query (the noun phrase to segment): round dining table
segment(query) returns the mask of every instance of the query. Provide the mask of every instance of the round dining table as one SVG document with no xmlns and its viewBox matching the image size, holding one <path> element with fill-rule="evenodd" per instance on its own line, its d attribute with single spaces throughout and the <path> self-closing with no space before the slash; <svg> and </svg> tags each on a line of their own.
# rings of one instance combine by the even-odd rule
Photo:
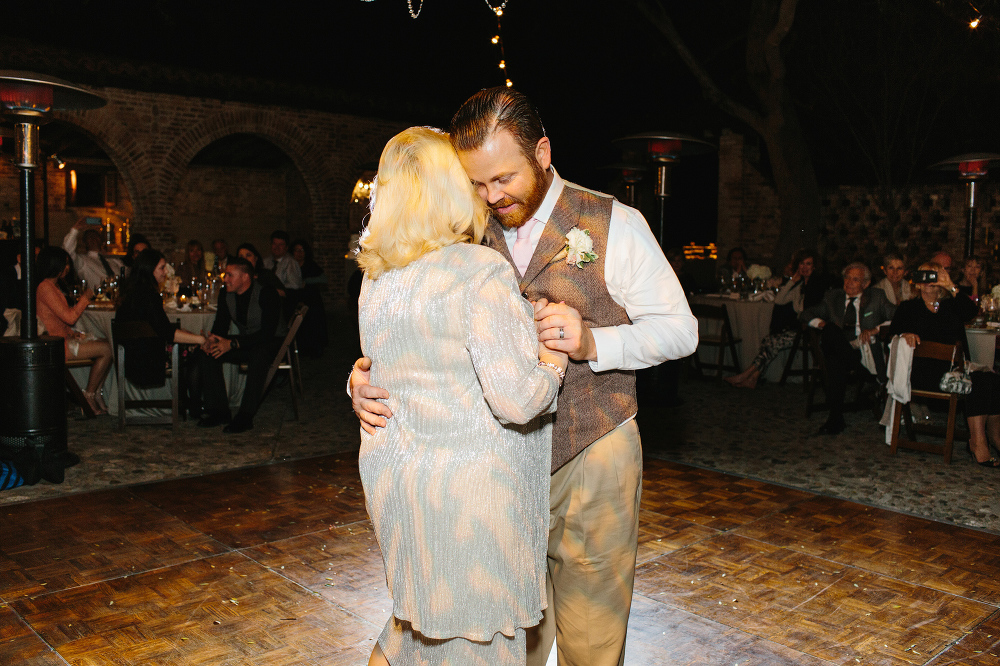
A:
<svg viewBox="0 0 1000 666">
<path fill-rule="evenodd" d="M 736 345 L 741 369 L 746 370 L 759 351 L 761 342 L 770 332 L 770 325 L 774 303 L 765 299 L 755 300 L 733 298 L 729 295 L 712 294 L 690 296 L 689 302 L 716 306 L 725 304 L 734 336 L 742 341 Z M 782 350 L 768 366 L 763 376 L 770 381 L 780 381 L 790 350 Z M 699 320 L 699 333 L 703 335 L 718 335 L 720 326 L 719 321 L 703 321 Z M 716 348 L 706 349 L 699 348 L 697 352 L 704 362 L 715 363 Z M 730 362 L 727 350 L 726 363 Z M 797 359 L 796 369 L 801 361 Z"/>
<path fill-rule="evenodd" d="M 75 328 L 113 343 L 112 332 L 112 321 L 116 313 L 111 307 L 89 307 L 81 316 Z M 166 313 L 170 321 L 179 322 L 180 328 L 195 333 L 208 334 L 211 330 L 215 317 L 215 309 L 191 310 L 180 310 L 167 307 Z M 246 376 L 240 373 L 238 364 L 223 364 L 225 380 L 231 406 L 238 407 L 242 398 Z M 151 388 L 139 388 L 129 382 L 126 385 L 126 400 L 170 400 L 170 382 L 173 378 L 169 378 L 163 387 Z M 103 391 L 104 398 L 112 415 L 117 415 L 119 411 L 117 383 L 116 374 L 113 367 L 104 384 Z M 85 387 L 90 368 L 86 367 L 71 369 L 78 384 Z M 149 415 L 160 414 L 161 410 L 140 409 L 135 411 L 136 415 Z M 129 415 L 134 411 L 130 408 Z"/>
</svg>

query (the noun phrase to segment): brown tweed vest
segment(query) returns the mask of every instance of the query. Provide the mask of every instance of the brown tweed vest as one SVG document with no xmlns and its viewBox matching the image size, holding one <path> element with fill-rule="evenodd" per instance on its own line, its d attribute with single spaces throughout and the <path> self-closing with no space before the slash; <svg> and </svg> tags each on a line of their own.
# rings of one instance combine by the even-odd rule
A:
<svg viewBox="0 0 1000 666">
<path fill-rule="evenodd" d="M 585 325 L 591 328 L 630 324 L 625 309 L 614 302 L 607 290 L 604 269 L 613 198 L 586 190 L 567 182 L 543 231 L 525 274 L 520 280 L 519 287 L 526 298 L 536 300 L 543 297 L 553 302 L 563 301 L 580 312 Z M 588 362 L 575 362 L 571 359 L 559 400 L 552 438 L 552 472 L 637 412 L 634 371 L 608 371 L 594 374 Z M 564 259 L 552 260 L 566 245 L 566 234 L 574 227 L 589 231 L 598 259 L 579 268 L 566 263 Z M 490 221 L 483 243 L 499 252 L 513 264 L 501 227 L 494 219 Z"/>
</svg>

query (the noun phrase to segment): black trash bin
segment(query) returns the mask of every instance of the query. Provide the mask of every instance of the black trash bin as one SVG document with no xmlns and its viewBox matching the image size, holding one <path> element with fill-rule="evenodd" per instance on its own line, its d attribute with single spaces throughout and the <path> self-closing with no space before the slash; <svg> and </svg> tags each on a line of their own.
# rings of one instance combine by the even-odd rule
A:
<svg viewBox="0 0 1000 666">
<path fill-rule="evenodd" d="M 43 478 L 59 484 L 63 479 L 63 457 L 67 449 L 67 407 L 64 375 L 65 371 L 64 341 L 62 337 L 41 336 L 31 340 L 9 337 L 0 337 L 0 367 L 3 377 L 0 381 L 0 457 L 9 460 L 24 460 L 28 458 L 39 464 Z"/>
</svg>

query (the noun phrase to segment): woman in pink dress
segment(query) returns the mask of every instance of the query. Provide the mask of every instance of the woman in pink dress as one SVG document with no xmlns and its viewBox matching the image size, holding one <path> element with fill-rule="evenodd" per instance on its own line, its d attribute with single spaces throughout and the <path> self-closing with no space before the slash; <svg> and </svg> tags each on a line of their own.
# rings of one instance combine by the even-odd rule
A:
<svg viewBox="0 0 1000 666">
<path fill-rule="evenodd" d="M 85 290 L 79 301 L 72 308 L 58 285 L 58 281 L 65 278 L 71 266 L 69 253 L 58 247 L 46 247 L 36 257 L 35 272 L 40 282 L 36 291 L 38 319 L 49 336 L 64 337 L 66 359 L 94 359 L 84 396 L 96 414 L 106 414 L 108 409 L 99 393 L 112 364 L 112 348 L 106 340 L 93 339 L 71 328 L 77 321 L 90 302 L 93 294 L 90 289 Z"/>
</svg>

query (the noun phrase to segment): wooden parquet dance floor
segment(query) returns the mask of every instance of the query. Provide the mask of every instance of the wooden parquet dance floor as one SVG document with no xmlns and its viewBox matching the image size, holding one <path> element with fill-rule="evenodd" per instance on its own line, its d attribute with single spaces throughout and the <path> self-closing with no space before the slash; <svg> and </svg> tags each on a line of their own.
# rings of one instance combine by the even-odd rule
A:
<svg viewBox="0 0 1000 666">
<path fill-rule="evenodd" d="M 379 550 L 368 523 L 354 456 L 330 456 L 194 478 L 6 506 L 0 512 L 0 665 L 205 664 L 362 665 L 390 611 Z M 1000 664 L 1000 537 L 730 475 L 649 459 L 646 463 L 639 557 L 626 663 L 731 665 Z"/>
</svg>

